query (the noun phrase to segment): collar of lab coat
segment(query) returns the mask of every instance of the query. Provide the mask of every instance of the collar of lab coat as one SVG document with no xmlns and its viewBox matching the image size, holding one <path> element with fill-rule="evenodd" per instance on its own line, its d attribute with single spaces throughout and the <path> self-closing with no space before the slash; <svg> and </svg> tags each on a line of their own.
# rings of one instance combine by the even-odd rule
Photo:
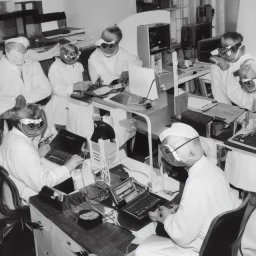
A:
<svg viewBox="0 0 256 256">
<path fill-rule="evenodd" d="M 31 143 L 32 143 L 32 139 L 34 138 L 30 138 L 28 137 L 23 133 L 19 130 L 17 128 L 13 127 L 12 130 L 13 133 L 22 137 L 26 138 L 26 140 L 30 142 Z"/>
<path fill-rule="evenodd" d="M 58 64 L 59 65 L 69 69 L 71 68 L 75 68 L 74 67 L 77 62 L 72 65 L 70 65 L 63 63 L 59 57 L 56 57 L 55 60 Z"/>
<path fill-rule="evenodd" d="M 206 166 L 208 160 L 206 156 L 203 155 L 199 161 L 198 161 L 189 169 L 188 174 L 190 177 L 194 175 L 198 172 L 203 168 Z"/>
<path fill-rule="evenodd" d="M 7 59 L 6 55 L 2 56 L 3 59 L 6 64 L 7 65 L 8 65 L 16 72 L 20 75 L 21 71 L 21 67 L 19 70 L 18 66 L 17 66 L 13 64 Z"/>
</svg>

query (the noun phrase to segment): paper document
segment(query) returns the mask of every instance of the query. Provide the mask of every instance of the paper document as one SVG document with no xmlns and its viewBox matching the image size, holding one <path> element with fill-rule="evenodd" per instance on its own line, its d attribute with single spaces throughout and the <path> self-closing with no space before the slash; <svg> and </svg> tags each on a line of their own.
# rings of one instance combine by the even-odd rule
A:
<svg viewBox="0 0 256 256">
<path fill-rule="evenodd" d="M 141 67 L 130 64 L 128 69 L 129 73 L 129 85 L 130 93 L 137 95 L 141 97 L 145 97 L 151 100 L 155 100 L 159 97 L 158 96 L 155 79 L 155 72 L 153 69 Z"/>
<path fill-rule="evenodd" d="M 234 121 L 235 120 L 244 113 L 244 111 L 243 109 L 239 109 L 238 107 L 222 103 L 218 103 L 217 105 L 205 112 L 205 114 L 222 118 L 228 124 Z"/>
<path fill-rule="evenodd" d="M 59 29 L 57 21 L 51 21 L 47 22 L 41 23 L 42 32 L 46 32 L 48 31 L 55 30 Z"/>
<path fill-rule="evenodd" d="M 212 104 L 212 100 L 208 99 L 204 99 L 195 97 L 189 97 L 188 100 L 188 108 L 194 110 L 201 110 L 205 108 L 209 105 Z"/>
<path fill-rule="evenodd" d="M 122 85 L 120 84 L 118 84 L 112 87 L 105 86 L 97 89 L 93 91 L 94 93 L 98 95 L 102 95 L 108 93 L 113 90 L 122 88 Z"/>
</svg>

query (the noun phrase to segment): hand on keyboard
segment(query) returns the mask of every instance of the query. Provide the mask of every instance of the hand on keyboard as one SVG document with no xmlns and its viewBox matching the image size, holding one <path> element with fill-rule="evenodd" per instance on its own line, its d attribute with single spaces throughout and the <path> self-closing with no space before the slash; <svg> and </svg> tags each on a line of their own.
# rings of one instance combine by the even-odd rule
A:
<svg viewBox="0 0 256 256">
<path fill-rule="evenodd" d="M 68 169 L 70 173 L 74 170 L 76 169 L 76 167 L 83 163 L 83 161 L 84 159 L 77 155 L 74 155 L 65 165 Z"/>
<path fill-rule="evenodd" d="M 174 214 L 175 213 L 177 208 L 175 209 L 174 207 L 170 209 L 164 206 L 161 206 L 153 212 L 149 212 L 149 217 L 152 221 L 156 222 L 157 221 L 164 223 L 165 219 L 171 214 Z"/>
<path fill-rule="evenodd" d="M 40 144 L 38 151 L 40 157 L 43 158 L 50 150 L 50 145 L 48 144 L 43 143 L 45 144 Z"/>
</svg>

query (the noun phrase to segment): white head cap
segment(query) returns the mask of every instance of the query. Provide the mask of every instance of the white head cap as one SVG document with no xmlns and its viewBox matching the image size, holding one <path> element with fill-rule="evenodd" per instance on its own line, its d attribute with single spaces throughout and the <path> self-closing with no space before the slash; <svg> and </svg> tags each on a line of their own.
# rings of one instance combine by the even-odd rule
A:
<svg viewBox="0 0 256 256">
<path fill-rule="evenodd" d="M 30 44 L 29 40 L 25 37 L 15 37 L 17 38 L 12 38 L 5 41 L 5 44 L 12 43 L 18 43 L 22 44 L 25 48 L 28 48 Z"/>
<path fill-rule="evenodd" d="M 199 137 L 199 135 L 195 129 L 190 126 L 183 123 L 173 123 L 171 127 L 163 131 L 159 136 L 160 141 L 162 142 L 166 137 L 171 136 L 181 137 L 189 139 L 193 139 L 194 138 Z"/>
</svg>

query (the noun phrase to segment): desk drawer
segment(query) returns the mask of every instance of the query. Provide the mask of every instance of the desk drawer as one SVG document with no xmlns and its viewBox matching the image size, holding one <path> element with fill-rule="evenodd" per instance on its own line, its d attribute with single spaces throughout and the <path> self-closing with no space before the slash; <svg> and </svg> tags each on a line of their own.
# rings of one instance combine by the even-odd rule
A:
<svg viewBox="0 0 256 256">
<path fill-rule="evenodd" d="M 37 256 L 55 256 L 52 249 L 52 243 L 50 238 L 49 240 L 50 235 L 47 237 L 43 234 L 38 231 L 39 230 L 34 230 L 34 234 L 35 244 L 36 248 Z"/>
<path fill-rule="evenodd" d="M 50 234 L 51 232 L 51 221 L 47 218 L 34 207 L 31 205 L 30 204 L 31 219 L 32 221 L 41 222 L 39 223 L 43 226 L 42 231 L 42 232 L 46 232 Z"/>
<path fill-rule="evenodd" d="M 65 255 L 74 255 L 74 252 L 80 252 L 85 250 L 60 229 L 56 226 L 53 227 L 53 231 L 55 242 L 56 243 L 58 243 L 58 246 L 59 248 L 56 248 L 56 251 L 59 251 L 59 249 L 61 246 L 61 251 L 66 253 L 62 254 Z M 53 251 L 56 253 L 54 249 Z"/>
</svg>

